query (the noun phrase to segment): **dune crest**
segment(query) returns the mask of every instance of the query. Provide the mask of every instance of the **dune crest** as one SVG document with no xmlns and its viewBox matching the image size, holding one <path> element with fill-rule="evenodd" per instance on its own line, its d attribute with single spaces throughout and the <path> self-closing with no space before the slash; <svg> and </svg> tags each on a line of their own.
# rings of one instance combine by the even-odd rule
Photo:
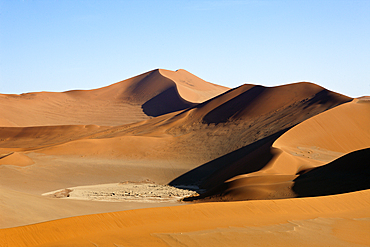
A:
<svg viewBox="0 0 370 247">
<path fill-rule="evenodd" d="M 60 125 L 86 125 L 93 124 L 105 126 L 113 126 L 142 121 L 154 116 L 158 116 L 171 112 L 185 109 L 228 90 L 228 88 L 209 83 L 183 70 L 176 72 L 161 70 L 157 69 L 102 88 L 90 90 L 75 90 L 58 93 L 50 92 L 42 92 L 28 93 L 19 95 L 9 94 L 0 94 L 0 124 L 7 127 L 18 126 L 22 127 L 33 126 Z M 162 75 L 163 72 L 167 76 Z"/>
<path fill-rule="evenodd" d="M 200 103 L 210 99 L 220 94 L 225 92 L 230 89 L 226 87 L 214 84 L 207 82 L 185 70 L 181 69 L 174 71 L 159 69 L 159 73 L 175 82 L 177 86 L 180 96 L 186 100 L 192 102 L 196 103 Z"/>
</svg>

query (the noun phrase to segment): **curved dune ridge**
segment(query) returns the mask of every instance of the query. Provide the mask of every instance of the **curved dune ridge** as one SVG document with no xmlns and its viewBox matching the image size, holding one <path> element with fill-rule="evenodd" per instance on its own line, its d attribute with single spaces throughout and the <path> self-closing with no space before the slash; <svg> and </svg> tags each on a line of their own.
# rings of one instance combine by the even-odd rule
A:
<svg viewBox="0 0 370 247">
<path fill-rule="evenodd" d="M 348 167 L 346 173 L 351 179 L 353 186 L 347 186 L 348 192 L 357 190 L 349 187 L 366 189 L 370 188 L 370 184 L 363 178 L 356 181 L 355 177 L 359 178 L 368 173 L 368 149 L 370 145 L 370 106 L 369 101 L 360 101 L 356 99 L 351 102 L 343 104 L 313 117 L 297 125 L 279 137 L 268 147 L 260 148 L 258 158 L 251 155 L 243 160 L 246 167 L 257 160 L 262 161 L 261 156 L 269 157 L 261 165 L 261 169 L 255 172 L 239 175 L 226 181 L 217 188 L 214 196 L 206 195 L 216 200 L 235 200 L 281 198 L 330 194 L 337 194 L 325 192 L 329 186 L 322 186 L 320 181 L 324 180 L 318 172 L 312 173 L 312 169 L 316 167 L 331 167 L 331 175 L 335 177 L 337 164 L 343 164 L 341 156 L 348 154 L 351 156 L 344 165 Z M 316 174 L 316 192 L 309 192 L 314 187 L 307 184 L 305 193 L 303 189 L 295 189 L 302 186 L 295 183 L 302 181 L 302 177 L 308 176 L 307 174 Z M 342 191 L 343 188 L 335 188 L 335 186 L 341 187 L 340 182 L 347 179 L 345 175 L 336 181 L 332 180 L 332 191 Z M 360 169 L 356 169 L 355 166 L 364 166 Z M 356 151 L 364 149 L 363 153 Z M 324 179 L 328 181 L 330 175 Z M 315 181 L 314 175 L 310 178 Z M 351 173 L 352 167 L 354 174 Z M 349 162 L 351 159 L 354 163 Z"/>
<path fill-rule="evenodd" d="M 302 82 L 273 87 L 247 84 L 231 89 L 207 82 L 184 70 L 173 71 L 157 69 L 102 88 L 90 90 L 76 90 L 59 93 L 31 93 L 19 95 L 0 95 L 0 229 L 0 242 L 0 246 L 208 246 L 242 246 L 247 238 L 251 245 L 298 246 L 360 246 L 369 244 L 369 196 L 370 102 L 367 97 L 353 99 L 308 82 Z M 95 202 L 79 194 L 82 200 L 42 196 L 51 191 L 69 191 L 74 188 L 104 188 L 104 197 L 114 195 L 103 184 L 130 184 L 133 188 L 144 180 L 159 189 L 165 185 L 194 190 L 198 193 L 181 201 L 161 203 L 144 203 L 140 195 L 153 196 L 148 190 L 138 193 L 126 192 L 136 200 L 128 200 L 123 192 L 120 202 Z M 164 207 L 184 204 L 191 202 L 198 203 L 177 207 Z M 243 200 L 248 202 L 221 202 Z"/>
<path fill-rule="evenodd" d="M 190 102 L 201 103 L 214 97 L 230 89 L 226 87 L 215 84 L 210 83 L 205 81 L 183 69 L 180 69 L 174 72 L 169 70 L 160 69 L 159 72 L 164 76 L 170 79 L 175 82 L 179 93 L 181 97 Z"/>
<path fill-rule="evenodd" d="M 209 83 L 184 70 L 175 71 L 161 70 L 157 69 L 114 84 L 106 87 L 90 90 L 75 90 L 59 93 L 44 92 L 15 95 L 0 94 L 0 122 L 1 126 L 22 126 L 67 125 L 87 125 L 92 124 L 110 126 L 120 125 L 145 120 L 152 116 L 157 116 L 171 112 L 181 110 L 225 92 L 228 88 Z"/>
</svg>

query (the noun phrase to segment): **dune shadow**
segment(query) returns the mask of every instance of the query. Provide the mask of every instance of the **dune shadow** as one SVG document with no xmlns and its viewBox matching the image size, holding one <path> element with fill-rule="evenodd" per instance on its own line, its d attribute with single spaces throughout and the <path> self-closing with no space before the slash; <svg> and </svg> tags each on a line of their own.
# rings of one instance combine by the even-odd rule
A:
<svg viewBox="0 0 370 247">
<path fill-rule="evenodd" d="M 143 111 L 146 115 L 154 117 L 177 111 L 186 109 L 198 105 L 195 103 L 189 102 L 183 99 L 179 94 L 176 87 L 171 87 L 157 95 L 146 102 L 142 106 Z"/>
<path fill-rule="evenodd" d="M 330 91 L 326 90 L 322 90 L 314 95 L 314 97 L 309 100 L 304 108 L 305 110 L 313 105 L 318 105 L 316 104 L 323 105 L 324 105 L 331 101 L 335 102 L 336 101 L 341 104 L 352 101 L 352 100 L 353 99 L 348 97 L 348 99 L 344 101 L 339 99 L 338 95 L 333 95 Z"/>
<path fill-rule="evenodd" d="M 222 104 L 208 113 L 204 116 L 203 121 L 208 124 L 213 123 L 217 124 L 220 123 L 224 123 L 228 121 L 231 117 L 235 115 L 242 110 L 244 110 L 262 94 L 266 89 L 265 87 L 261 86 L 254 86 L 254 87 L 246 91 Z"/>
<path fill-rule="evenodd" d="M 233 177 L 241 174 L 245 174 L 257 171 L 261 169 L 270 161 L 273 156 L 270 152 L 270 148 L 273 142 L 289 129 L 284 129 L 274 134 L 257 141 L 213 160 L 197 167 L 191 170 L 171 181 L 169 185 L 176 187 L 189 186 L 194 186 L 207 191 L 221 184 L 225 181 Z"/>
<path fill-rule="evenodd" d="M 2 159 L 7 157 L 13 154 L 14 154 L 14 152 L 10 152 L 5 154 L 0 154 L 0 159 Z"/>
<path fill-rule="evenodd" d="M 361 190 L 370 189 L 370 148 L 358 150 L 345 155 L 323 166 L 312 169 L 303 174 L 294 180 L 293 191 L 300 197 L 324 196 L 351 192 Z"/>
</svg>

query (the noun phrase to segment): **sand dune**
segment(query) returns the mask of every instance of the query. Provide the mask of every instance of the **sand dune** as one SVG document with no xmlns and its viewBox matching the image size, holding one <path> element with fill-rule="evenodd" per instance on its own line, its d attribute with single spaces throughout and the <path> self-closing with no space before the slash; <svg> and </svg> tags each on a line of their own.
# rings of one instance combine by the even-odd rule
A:
<svg viewBox="0 0 370 247">
<path fill-rule="evenodd" d="M 76 90 L 59 93 L 44 92 L 15 95 L 0 94 L 0 126 L 20 126 L 24 127 L 29 126 L 60 125 L 92 125 L 113 126 L 136 122 L 148 119 L 152 116 L 156 116 L 167 113 L 183 109 L 225 92 L 228 88 L 209 83 L 197 77 L 186 71 L 182 70 L 176 72 L 164 70 L 154 70 L 106 87 L 92 90 Z"/>
<path fill-rule="evenodd" d="M 319 166 L 329 167 L 336 167 L 332 164 L 344 163 L 338 158 L 349 153 L 351 158 L 345 160 L 352 160 L 362 165 L 366 166 L 367 162 L 365 155 L 354 151 L 370 147 L 370 104 L 366 101 L 360 101 L 356 99 L 351 102 L 336 107 L 311 118 L 299 124 L 286 132 L 272 143 L 270 148 L 266 146 L 258 150 L 259 156 L 255 157 L 251 154 L 244 159 L 244 166 L 251 166 L 258 160 L 262 163 L 259 170 L 251 173 L 242 174 L 230 179 L 213 190 L 217 196 L 210 196 L 215 200 L 234 200 L 280 198 L 286 198 L 299 196 L 318 195 L 326 194 L 326 190 L 347 192 L 359 190 L 354 188 L 364 186 L 354 183 L 353 187 L 346 185 L 347 191 L 340 188 L 340 184 L 333 181 L 344 179 L 336 177 L 332 182 L 334 188 L 329 189 L 325 186 L 318 186 L 322 192 L 298 192 L 295 188 L 302 187 L 294 184 L 302 179 L 299 175 Z M 354 177 L 362 177 L 361 173 L 368 172 L 364 166 Z M 310 178 L 319 185 L 324 178 Z M 344 162 L 348 167 L 347 174 L 354 165 Z M 335 169 L 331 173 L 334 178 Z M 305 188 L 313 188 L 311 184 Z M 262 160 L 261 156 L 268 157 Z M 359 184 L 364 182 L 360 179 Z"/>
<path fill-rule="evenodd" d="M 174 116 L 168 124 L 170 128 L 166 132 L 176 135 L 178 139 L 188 138 L 188 145 L 184 145 L 187 140 L 181 141 L 182 151 L 193 147 L 190 143 L 199 140 L 200 145 L 193 148 L 188 156 L 200 153 L 204 156 L 202 169 L 197 168 L 181 177 L 181 181 L 173 181 L 173 183 L 191 181 L 193 176 L 201 175 L 200 181 L 204 189 L 209 189 L 237 175 L 258 171 L 266 164 L 260 161 L 274 158 L 274 153 L 266 155 L 266 152 L 270 152 L 270 147 L 277 138 L 291 127 L 329 109 L 352 100 L 348 97 L 331 92 L 316 85 L 308 83 L 299 83 L 279 87 L 265 88 L 259 86 L 245 85 L 227 92 L 180 114 Z M 249 166 L 244 165 L 250 154 L 254 164 Z M 179 144 L 173 143 L 173 149 L 180 149 Z M 254 151 L 261 147 L 266 150 Z M 206 144 L 204 140 L 209 140 Z M 201 155 L 197 157 L 198 161 Z M 280 102 L 277 100 L 281 97 Z"/>
<path fill-rule="evenodd" d="M 266 87 L 248 84 L 232 89 L 209 83 L 184 70 L 173 71 L 157 69 L 100 89 L 67 91 L 62 93 L 31 93 L 19 95 L 0 95 L 0 228 L 10 228 L 0 230 L 0 245 L 9 246 L 144 246 L 242 246 L 248 241 L 251 245 L 264 246 L 359 246 L 368 245 L 370 190 L 368 165 L 370 141 L 370 106 L 368 97 L 353 99 L 307 82 L 296 83 L 275 87 Z M 198 203 L 184 206 L 126 211 L 121 210 L 180 205 L 187 202 L 156 203 L 128 202 L 125 195 L 151 197 L 153 188 L 173 190 L 165 184 L 196 190 L 202 194 L 184 200 Z M 141 181 L 151 181 L 154 185 L 140 188 L 140 192 L 121 190 L 105 184 L 119 184 L 128 180 L 134 186 Z M 101 202 L 84 200 L 95 196 L 100 200 L 122 200 L 123 202 Z M 48 192 L 58 193 L 54 198 L 42 196 Z M 252 200 L 258 201 L 222 203 L 218 201 L 233 201 Z M 60 198 L 67 193 L 75 199 Z M 314 198 L 295 198 L 321 196 Z"/>
<path fill-rule="evenodd" d="M 351 102 L 347 103 L 325 112 L 308 120 L 293 128 L 276 141 L 273 146 L 281 149 L 292 154 L 296 154 L 298 156 L 308 156 L 313 159 L 326 160 L 324 156 L 315 155 L 314 149 L 309 156 L 304 148 L 315 147 L 315 146 L 323 150 L 343 153 L 347 153 L 369 146 L 370 134 L 370 129 L 369 125 L 370 117 L 370 102 L 355 99 Z"/>
<path fill-rule="evenodd" d="M 58 162 L 65 162 L 69 159 L 80 159 L 95 164 L 94 159 L 103 160 L 107 163 L 116 162 L 121 162 L 122 168 L 130 169 L 124 165 L 139 162 L 138 170 L 142 170 L 146 167 L 151 167 L 150 173 L 144 172 L 139 176 L 140 180 L 149 179 L 158 183 L 167 183 L 185 185 L 199 185 L 209 183 L 203 188 L 208 189 L 237 175 L 247 172 L 259 171 L 265 163 L 258 162 L 252 167 L 245 167 L 243 163 L 248 153 L 254 153 L 254 149 L 275 139 L 289 128 L 312 116 L 350 100 L 350 98 L 331 92 L 316 85 L 308 83 L 299 83 L 279 87 L 265 88 L 260 86 L 246 85 L 239 87 L 182 112 L 175 112 L 138 123 L 114 127 L 84 126 L 85 125 L 16 128 L 12 127 L 1 129 L 0 135 L 4 141 L 0 147 L 5 152 L 27 152 L 28 157 L 35 157 L 34 153 L 41 154 L 36 156 L 39 162 L 43 163 L 43 156 L 46 162 L 56 156 L 60 158 L 51 167 L 59 167 Z M 138 90 L 145 74 L 133 79 L 137 82 L 133 91 Z M 210 115 L 219 116 L 218 124 L 210 122 Z M 61 183 L 63 187 L 86 185 L 82 182 L 78 184 Z M 123 95 L 107 87 L 104 94 L 115 93 Z M 97 167 L 92 166 L 87 169 L 97 169 L 103 164 L 99 161 Z M 199 173 L 199 166 L 208 168 Z M 32 170 L 45 169 L 36 165 Z M 257 155 L 256 159 L 262 162 L 261 155 Z M 45 192 L 53 190 L 53 188 L 45 188 Z M 156 77 L 160 71 L 154 74 L 150 76 Z M 262 103 L 266 104 L 266 109 L 261 106 Z M 281 102 L 277 102 L 281 94 Z M 262 115 L 256 115 L 259 110 Z M 164 166 L 168 172 L 163 172 Z M 94 173 L 92 170 L 85 173 Z M 86 93 L 82 91 L 73 93 Z M 100 180 L 95 183 L 105 182 Z M 226 160 L 220 157 L 226 156 Z M 234 153 L 238 154 L 232 158 Z"/>
<path fill-rule="evenodd" d="M 31 165 L 34 163 L 32 159 L 25 155 L 21 153 L 15 152 L 8 152 L 10 153 L 1 154 L 0 157 L 0 165 L 4 165 L 9 164 L 17 166 L 26 166 Z"/>
<path fill-rule="evenodd" d="M 288 128 L 311 116 L 349 100 L 349 98 L 326 90 L 313 84 L 301 83 L 279 87 L 262 89 L 268 93 L 262 93 L 255 97 L 268 105 L 261 116 L 250 114 L 254 107 L 261 108 L 249 98 L 255 94 L 252 90 L 256 86 L 246 85 L 227 92 L 202 104 L 183 111 L 172 113 L 141 122 L 112 128 L 95 126 L 72 126 L 13 128 L 3 128 L 1 134 L 6 141 L 2 143 L 0 147 L 6 152 L 23 151 L 30 157 L 36 156 L 39 163 L 47 162 L 55 156 L 59 157 L 54 165 L 50 163 L 50 167 L 59 167 L 59 162 L 68 162 L 68 159 L 80 159 L 95 165 L 88 168 L 84 167 L 86 173 L 92 173 L 103 165 L 103 159 L 106 163 L 121 162 L 121 168 L 115 167 L 117 172 L 127 169 L 132 170 L 131 162 L 141 164 L 136 167 L 135 175 L 139 170 L 143 173 L 137 178 L 141 180 L 149 179 L 158 183 L 167 183 L 194 186 L 199 186 L 206 179 L 205 183 L 210 183 L 203 188 L 208 189 L 237 175 L 247 172 L 257 171 L 265 164 L 257 161 L 253 167 L 247 167 L 243 165 L 247 153 L 252 152 L 257 146 L 264 145 L 278 136 Z M 239 112 L 226 122 L 217 124 L 206 122 L 207 116 L 219 111 L 220 119 L 225 118 L 224 110 L 226 106 Z M 283 103 L 273 105 L 282 89 L 287 88 L 289 94 L 284 96 Z M 59 184 L 64 187 L 87 185 L 83 181 L 79 184 L 72 184 L 67 183 Z M 36 165 L 31 170 L 43 172 L 44 167 Z M 46 187 L 44 192 L 50 191 L 55 188 Z M 67 173 L 72 168 L 66 167 L 63 172 Z M 230 158 L 233 152 L 239 153 L 234 157 Z M 150 166 L 150 172 L 143 171 Z M 256 156 L 259 161 L 263 161 L 260 156 Z M 102 183 L 107 181 L 100 180 L 95 183 Z M 97 165 L 94 159 L 100 160 Z M 205 170 L 198 169 L 201 165 Z M 219 158 L 226 155 L 226 159 Z M 53 185 L 50 180 L 48 186 Z"/>
<path fill-rule="evenodd" d="M 299 83 L 278 87 L 266 88 L 259 86 L 245 85 L 227 92 L 221 95 L 196 106 L 178 113 L 174 113 L 129 126 L 116 127 L 94 136 L 94 138 L 107 138 L 121 136 L 170 136 L 192 140 L 187 143 L 183 140 L 174 142 L 170 148 L 183 149 L 192 148 L 197 141 L 202 143 L 206 139 L 217 142 L 217 153 L 212 155 L 211 159 L 221 155 L 222 150 L 226 150 L 225 154 L 234 151 L 237 147 L 241 147 L 263 138 L 301 122 L 308 118 L 347 101 L 352 100 L 345 96 L 334 93 L 310 83 Z M 214 139 L 220 139 L 224 140 L 234 138 L 226 143 L 233 147 L 227 148 Z M 195 150 L 191 150 L 187 155 L 199 153 Z M 213 114 L 217 117 L 217 121 L 211 120 Z M 181 147 L 175 144 L 181 142 Z M 201 148 L 195 145 L 196 149 Z M 289 92 L 282 95 L 285 91 Z M 280 97 L 281 101 L 276 100 Z"/>
<path fill-rule="evenodd" d="M 179 93 L 181 97 L 190 102 L 201 103 L 214 97 L 230 89 L 226 87 L 214 84 L 207 82 L 192 74 L 185 70 L 181 69 L 174 72 L 174 71 L 160 69 L 159 72 L 164 76 L 170 79 L 175 82 Z"/>
</svg>

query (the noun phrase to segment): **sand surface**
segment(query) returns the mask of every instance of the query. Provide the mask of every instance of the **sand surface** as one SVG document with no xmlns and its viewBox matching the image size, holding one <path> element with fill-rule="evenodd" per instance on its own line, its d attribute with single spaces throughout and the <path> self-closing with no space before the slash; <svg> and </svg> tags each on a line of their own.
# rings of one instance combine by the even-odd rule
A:
<svg viewBox="0 0 370 247">
<path fill-rule="evenodd" d="M 369 190 L 347 194 L 325 197 L 279 200 L 198 204 L 176 207 L 166 207 L 91 215 L 69 218 L 21 227 L 0 230 L 0 240 L 2 245 L 17 246 L 179 246 L 245 246 L 246 242 L 251 246 L 369 246 L 370 237 L 368 233 L 370 229 L 370 220 L 369 216 L 370 196 Z"/>
<path fill-rule="evenodd" d="M 70 91 L 59 93 L 45 92 L 16 95 L 0 95 L 0 246 L 245 246 L 246 241 L 250 246 L 370 246 L 369 234 L 370 170 L 370 106 L 368 97 L 353 99 L 308 82 L 294 83 L 276 87 L 266 87 L 248 84 L 232 89 L 209 83 L 184 70 L 173 71 L 157 69 L 99 89 Z"/>
</svg>

